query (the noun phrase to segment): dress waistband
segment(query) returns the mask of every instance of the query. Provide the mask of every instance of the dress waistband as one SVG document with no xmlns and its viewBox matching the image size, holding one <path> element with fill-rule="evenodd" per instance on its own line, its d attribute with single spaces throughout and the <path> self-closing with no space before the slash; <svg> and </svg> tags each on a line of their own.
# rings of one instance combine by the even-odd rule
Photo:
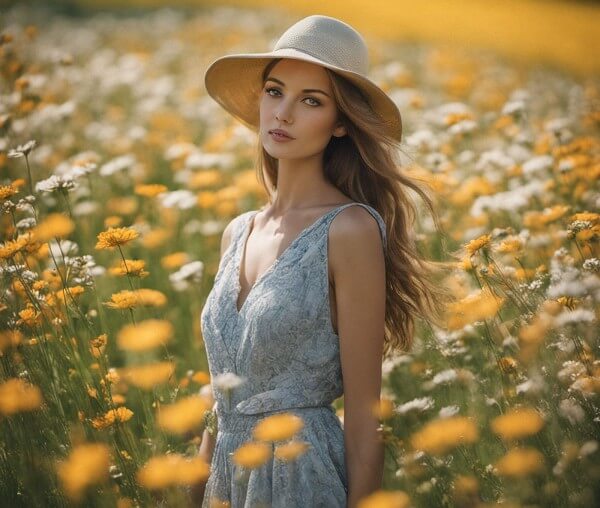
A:
<svg viewBox="0 0 600 508">
<path fill-rule="evenodd" d="M 273 414 L 282 413 L 293 413 L 300 417 L 307 423 L 314 418 L 322 417 L 324 413 L 328 412 L 332 414 L 337 418 L 335 408 L 330 404 L 325 405 L 298 407 L 288 407 L 281 409 L 252 414 L 245 414 L 238 411 L 224 411 L 217 408 L 216 412 L 217 418 L 217 429 L 219 433 L 238 433 L 252 430 L 255 425 L 261 420 Z"/>
</svg>

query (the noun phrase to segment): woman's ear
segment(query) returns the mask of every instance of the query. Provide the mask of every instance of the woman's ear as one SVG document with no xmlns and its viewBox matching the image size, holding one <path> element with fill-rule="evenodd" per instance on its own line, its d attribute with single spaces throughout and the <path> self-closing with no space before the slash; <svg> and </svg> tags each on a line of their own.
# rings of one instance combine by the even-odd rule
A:
<svg viewBox="0 0 600 508">
<path fill-rule="evenodd" d="M 347 132 L 345 126 L 342 124 L 338 124 L 334 130 L 333 132 L 333 136 L 340 137 L 342 137 L 347 134 Z"/>
</svg>

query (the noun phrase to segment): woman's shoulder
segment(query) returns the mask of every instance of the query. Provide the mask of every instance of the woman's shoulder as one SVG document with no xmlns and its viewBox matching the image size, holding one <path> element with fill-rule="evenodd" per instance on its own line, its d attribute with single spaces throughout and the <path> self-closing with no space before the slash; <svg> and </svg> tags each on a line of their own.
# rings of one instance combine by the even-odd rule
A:
<svg viewBox="0 0 600 508">
<path fill-rule="evenodd" d="M 364 203 L 354 202 L 341 206 L 334 215 L 330 227 L 330 236 L 333 240 L 346 245 L 359 245 L 364 242 L 371 242 L 381 236 L 385 248 L 386 240 L 386 228 L 385 223 L 379 212 L 373 207 Z"/>
</svg>

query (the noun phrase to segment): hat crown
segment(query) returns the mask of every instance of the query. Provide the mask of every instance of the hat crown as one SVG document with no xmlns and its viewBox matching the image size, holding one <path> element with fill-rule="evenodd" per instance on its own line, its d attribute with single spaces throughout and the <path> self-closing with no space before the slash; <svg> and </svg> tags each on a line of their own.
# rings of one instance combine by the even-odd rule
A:
<svg viewBox="0 0 600 508">
<path fill-rule="evenodd" d="M 278 40 L 274 47 L 274 51 L 282 49 L 294 49 L 308 54 L 332 65 L 363 75 L 367 75 L 369 66 L 368 57 L 368 51 L 365 41 L 357 31 L 349 25 L 335 18 L 321 15 L 313 15 L 302 19 L 287 29 Z"/>
</svg>

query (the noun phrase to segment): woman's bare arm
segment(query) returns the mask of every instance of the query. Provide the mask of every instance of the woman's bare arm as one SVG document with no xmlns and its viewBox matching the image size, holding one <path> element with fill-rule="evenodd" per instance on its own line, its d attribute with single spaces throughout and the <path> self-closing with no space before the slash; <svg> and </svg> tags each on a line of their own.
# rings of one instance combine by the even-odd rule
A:
<svg viewBox="0 0 600 508">
<path fill-rule="evenodd" d="M 339 214 L 332 222 L 329 235 L 330 259 L 336 292 L 337 325 L 340 338 L 340 352 L 344 389 L 344 435 L 348 481 L 348 491 L 347 508 L 355 508 L 359 500 L 382 487 L 384 458 L 384 446 L 377 431 L 379 422 L 372 408 L 380 400 L 381 372 L 385 319 L 385 266 L 382 241 L 378 224 L 368 211 L 360 207 L 351 207 Z"/>
</svg>

